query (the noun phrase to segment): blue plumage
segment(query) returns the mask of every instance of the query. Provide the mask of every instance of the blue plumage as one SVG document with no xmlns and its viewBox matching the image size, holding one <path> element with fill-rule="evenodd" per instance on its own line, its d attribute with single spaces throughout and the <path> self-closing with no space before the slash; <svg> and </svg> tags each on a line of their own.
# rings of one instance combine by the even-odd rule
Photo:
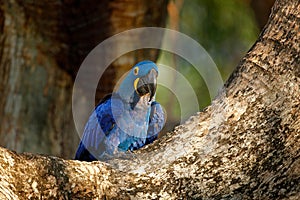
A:
<svg viewBox="0 0 300 200">
<path fill-rule="evenodd" d="M 131 69 L 115 92 L 107 96 L 100 102 L 91 115 L 85 127 L 82 139 L 76 152 L 75 159 L 84 161 L 105 160 L 117 157 L 121 157 L 125 155 L 128 150 L 132 151 L 140 148 L 147 144 L 151 143 L 157 138 L 158 134 L 163 127 L 165 122 L 164 112 L 160 104 L 154 100 L 155 96 L 158 71 L 157 65 L 150 61 L 142 61 L 137 64 Z"/>
</svg>

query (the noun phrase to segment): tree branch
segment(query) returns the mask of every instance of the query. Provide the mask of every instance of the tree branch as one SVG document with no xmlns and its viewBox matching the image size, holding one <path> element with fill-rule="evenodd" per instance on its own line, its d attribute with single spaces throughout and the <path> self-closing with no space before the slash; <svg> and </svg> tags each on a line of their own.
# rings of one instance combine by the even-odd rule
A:
<svg viewBox="0 0 300 200">
<path fill-rule="evenodd" d="M 28 154 L 17 154 L 5 149 L 0 149 L 0 169 L 1 173 L 0 192 L 2 198 L 48 198 L 52 197 L 69 198 L 111 198 L 126 199 L 130 198 L 145 199 L 154 199 L 158 198 L 167 199 L 189 198 L 210 199 L 296 199 L 300 197 L 300 114 L 299 110 L 300 100 L 300 49 L 299 45 L 300 31 L 300 2 L 296 0 L 277 0 L 274 6 L 268 23 L 255 44 L 243 59 L 229 79 L 218 96 L 206 110 L 190 118 L 185 124 L 178 127 L 171 133 L 143 149 L 137 151 L 132 159 L 126 160 L 114 160 L 107 164 L 99 162 L 90 163 L 61 159 L 53 157 Z"/>
</svg>

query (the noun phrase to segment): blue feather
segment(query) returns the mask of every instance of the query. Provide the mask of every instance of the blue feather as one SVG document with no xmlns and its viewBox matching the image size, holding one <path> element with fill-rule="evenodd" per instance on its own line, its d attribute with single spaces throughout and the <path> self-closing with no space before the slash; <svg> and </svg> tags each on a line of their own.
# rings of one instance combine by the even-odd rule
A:
<svg viewBox="0 0 300 200">
<path fill-rule="evenodd" d="M 132 151 L 140 148 L 147 144 L 151 143 L 157 138 L 158 134 L 164 126 L 165 120 L 164 112 L 160 104 L 154 100 L 154 94 L 156 87 L 157 66 L 152 61 L 143 61 L 134 66 L 130 72 L 127 75 L 116 92 L 105 97 L 99 104 L 89 118 L 84 130 L 83 136 L 74 159 L 87 161 L 102 160 L 110 159 L 118 156 L 127 151 Z"/>
</svg>

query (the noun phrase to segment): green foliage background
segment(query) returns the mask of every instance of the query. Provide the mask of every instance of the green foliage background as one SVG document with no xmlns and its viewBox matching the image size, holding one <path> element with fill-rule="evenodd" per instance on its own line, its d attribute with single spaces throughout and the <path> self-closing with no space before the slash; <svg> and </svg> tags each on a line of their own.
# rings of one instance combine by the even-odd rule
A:
<svg viewBox="0 0 300 200">
<path fill-rule="evenodd" d="M 180 13 L 179 27 L 179 31 L 191 37 L 202 45 L 210 55 L 216 64 L 225 82 L 231 73 L 241 59 L 254 43 L 258 36 L 258 28 L 251 7 L 245 1 L 237 0 L 185 0 Z M 192 86 L 197 95 L 200 110 L 209 105 L 211 101 L 207 88 L 200 75 L 191 64 L 180 57 L 167 52 L 162 52 L 159 58 L 158 62 L 169 63 L 169 65 L 185 76 Z M 163 105 L 167 112 L 168 116 L 167 124 L 164 131 L 171 130 L 180 120 L 180 108 L 176 98 L 169 89 L 159 86 L 156 99 Z M 178 87 L 178 83 L 175 78 L 174 83 L 174 87 Z M 198 110 L 193 111 L 195 114 Z"/>
</svg>

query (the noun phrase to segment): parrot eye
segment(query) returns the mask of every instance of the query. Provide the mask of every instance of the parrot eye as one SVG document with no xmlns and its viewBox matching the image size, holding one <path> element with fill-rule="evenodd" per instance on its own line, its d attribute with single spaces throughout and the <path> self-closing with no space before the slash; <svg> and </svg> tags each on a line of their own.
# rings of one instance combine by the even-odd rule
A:
<svg viewBox="0 0 300 200">
<path fill-rule="evenodd" d="M 138 75 L 139 69 L 138 67 L 135 67 L 133 70 L 134 75 Z"/>
</svg>

